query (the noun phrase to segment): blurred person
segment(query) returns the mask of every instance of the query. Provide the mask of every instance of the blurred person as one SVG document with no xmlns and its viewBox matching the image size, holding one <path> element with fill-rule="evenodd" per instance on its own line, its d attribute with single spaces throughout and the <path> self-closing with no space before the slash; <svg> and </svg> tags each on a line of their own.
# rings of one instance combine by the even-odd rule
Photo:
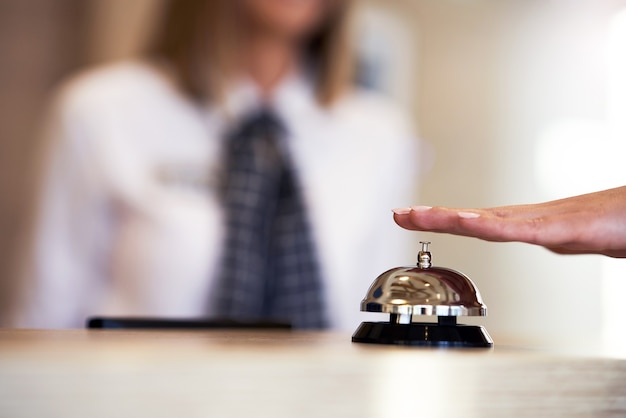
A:
<svg viewBox="0 0 626 418">
<path fill-rule="evenodd" d="M 297 328 L 352 328 L 359 321 L 358 302 L 373 277 L 410 247 L 379 219 L 391 203 L 412 194 L 416 151 L 409 127 L 400 111 L 375 93 L 360 90 L 352 84 L 352 51 L 348 37 L 349 1 L 333 0 L 172 0 L 147 58 L 109 65 L 80 74 L 64 86 L 55 101 L 46 133 L 49 145 L 31 261 L 33 279 L 12 318 L 15 326 L 40 327 L 81 327 L 88 316 L 228 317 L 233 319 L 290 321 Z M 395 174 L 399 166 L 405 174 L 400 181 Z"/>
<path fill-rule="evenodd" d="M 439 232 L 479 238 L 484 240 L 500 242 L 516 241 L 539 245 L 560 254 L 600 254 L 612 257 L 622 258 L 626 257 L 626 187 L 611 189 L 538 204 L 531 204 L 479 209 L 459 209 L 443 207 L 420 206 L 394 209 L 394 220 L 402 227 L 412 230 Z"/>
</svg>

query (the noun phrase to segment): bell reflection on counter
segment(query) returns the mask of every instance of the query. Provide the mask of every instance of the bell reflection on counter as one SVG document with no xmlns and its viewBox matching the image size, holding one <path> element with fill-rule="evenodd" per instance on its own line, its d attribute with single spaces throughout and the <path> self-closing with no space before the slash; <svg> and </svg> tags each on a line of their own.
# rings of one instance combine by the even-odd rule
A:
<svg viewBox="0 0 626 418">
<path fill-rule="evenodd" d="M 466 275 L 451 269 L 432 266 L 432 258 L 428 248 L 430 242 L 421 242 L 422 248 L 418 255 L 418 266 L 394 268 L 380 275 L 370 287 L 365 298 L 361 303 L 361 311 L 386 313 L 390 315 L 389 322 L 362 322 L 352 337 L 352 342 L 361 343 L 407 345 L 445 347 L 493 347 L 493 341 L 485 329 L 481 326 L 463 325 L 456 322 L 457 316 L 486 316 L 487 309 L 476 286 Z M 438 322 L 413 322 L 413 315 L 438 316 Z"/>
</svg>

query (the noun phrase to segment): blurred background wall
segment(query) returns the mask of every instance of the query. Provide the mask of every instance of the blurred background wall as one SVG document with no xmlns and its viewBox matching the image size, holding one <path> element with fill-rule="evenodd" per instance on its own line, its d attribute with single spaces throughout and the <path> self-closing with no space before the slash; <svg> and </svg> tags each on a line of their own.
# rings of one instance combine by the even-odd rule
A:
<svg viewBox="0 0 626 418">
<path fill-rule="evenodd" d="M 620 57 L 626 56 L 626 37 L 622 44 L 620 12 L 626 10 L 626 0 L 395 0 L 363 0 L 358 2 L 371 15 L 396 19 L 403 40 L 397 37 L 399 53 L 392 57 L 402 85 L 389 87 L 406 104 L 422 138 L 431 144 L 437 157 L 433 169 L 422 179 L 420 203 L 432 205 L 488 206 L 541 201 L 626 183 L 619 151 L 625 139 L 614 126 L 626 118 L 619 106 L 621 80 Z M 21 273 L 13 266 L 28 230 L 38 143 L 35 132 L 43 104 L 53 84 L 81 65 L 91 65 L 132 55 L 145 43 L 162 2 L 153 0 L 0 0 L 0 194 L 0 284 L 5 306 L 12 286 Z M 474 279 L 490 309 L 488 318 L 471 322 L 484 324 L 497 340 L 518 343 L 580 346 L 591 342 L 619 341 L 620 327 L 626 318 L 620 307 L 626 284 L 626 263 L 594 256 L 562 257 L 528 245 L 487 243 L 459 237 L 414 234 L 416 240 L 431 239 L 436 263 L 461 270 Z"/>
<path fill-rule="evenodd" d="M 89 49 L 85 39 L 87 13 L 89 9 L 88 3 L 74 0 L 60 0 L 52 2 L 45 0 L 0 0 L 0 309 L 13 301 L 15 286 L 20 275 L 16 263 L 28 235 L 36 168 L 41 145 L 37 140 L 37 130 L 51 88 L 65 76 L 86 62 L 86 53 Z"/>
</svg>

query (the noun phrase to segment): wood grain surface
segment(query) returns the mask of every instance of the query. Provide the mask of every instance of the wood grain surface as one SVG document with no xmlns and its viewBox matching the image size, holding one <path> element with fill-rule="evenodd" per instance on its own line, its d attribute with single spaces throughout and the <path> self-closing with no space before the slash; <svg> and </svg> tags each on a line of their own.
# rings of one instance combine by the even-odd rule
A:
<svg viewBox="0 0 626 418">
<path fill-rule="evenodd" d="M 351 344 L 349 335 L 325 333 L 224 331 L 173 332 L 132 331 L 82 331 L 0 330 L 0 417 L 109 417 L 114 416 L 179 417 L 336 417 L 504 417 L 509 416 L 626 417 L 626 361 L 598 356 L 567 355 L 509 347 L 497 347 L 491 350 L 447 350 Z"/>
</svg>

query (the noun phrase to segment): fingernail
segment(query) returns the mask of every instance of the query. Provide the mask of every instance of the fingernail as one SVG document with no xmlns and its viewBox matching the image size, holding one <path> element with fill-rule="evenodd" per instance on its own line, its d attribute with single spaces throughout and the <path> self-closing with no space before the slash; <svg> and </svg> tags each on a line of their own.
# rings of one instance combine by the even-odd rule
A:
<svg viewBox="0 0 626 418">
<path fill-rule="evenodd" d="M 394 208 L 396 209 L 392 209 L 392 212 L 397 215 L 405 215 L 411 212 L 411 208 Z"/>
<path fill-rule="evenodd" d="M 472 219 L 480 217 L 480 214 L 476 213 L 468 212 L 458 212 L 458 216 L 461 218 L 470 219 Z"/>
<path fill-rule="evenodd" d="M 425 211 L 432 209 L 432 207 L 430 206 L 415 206 L 411 207 L 411 210 L 420 212 Z"/>
</svg>

